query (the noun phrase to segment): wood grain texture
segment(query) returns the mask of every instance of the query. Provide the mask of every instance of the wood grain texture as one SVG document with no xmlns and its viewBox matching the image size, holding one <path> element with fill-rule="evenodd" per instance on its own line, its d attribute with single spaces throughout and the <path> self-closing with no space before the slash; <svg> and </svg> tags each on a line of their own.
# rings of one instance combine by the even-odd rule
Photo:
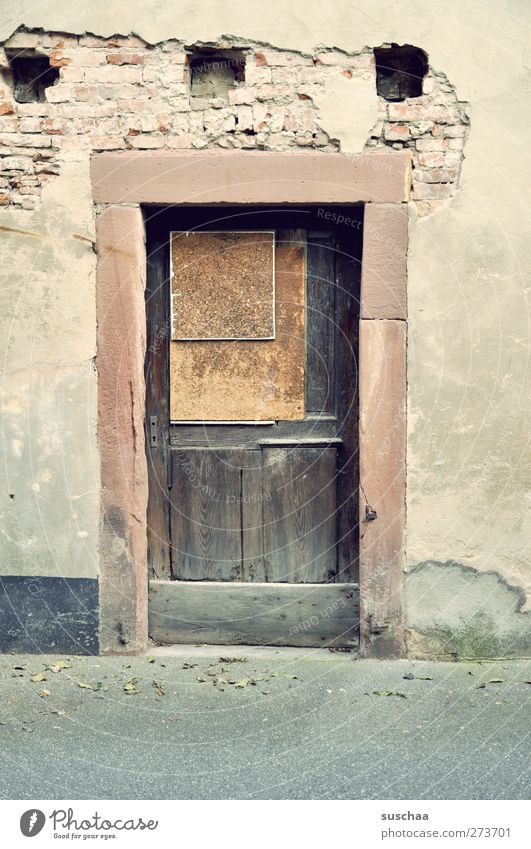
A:
<svg viewBox="0 0 531 849">
<path fill-rule="evenodd" d="M 238 450 L 199 449 L 172 452 L 173 472 L 173 489 L 179 496 L 172 499 L 171 512 L 172 547 L 172 575 L 175 579 L 215 581 L 241 580 L 242 558 L 241 508 L 241 485 L 243 452 Z"/>
<path fill-rule="evenodd" d="M 146 302 L 147 326 L 147 347 L 145 365 L 146 405 L 146 448 L 149 484 L 148 519 L 148 552 L 149 574 L 151 578 L 167 579 L 171 576 L 169 487 L 171 477 L 169 435 L 169 395 L 168 391 L 169 369 L 169 324 L 168 243 L 165 235 L 158 233 L 151 234 L 148 220 L 148 240 Z M 151 424 L 151 416 L 156 416 L 156 445 L 154 439 Z"/>
<path fill-rule="evenodd" d="M 280 245 L 276 251 L 276 339 L 269 341 L 218 341 L 170 342 L 170 413 L 172 421 L 220 420 L 224 421 L 261 420 L 302 420 L 304 416 L 305 332 L 305 251 L 303 247 Z"/>
<path fill-rule="evenodd" d="M 264 554 L 266 574 L 269 581 L 301 583 L 319 583 L 335 579 L 337 568 L 336 539 L 337 509 L 336 486 L 336 448 L 326 448 L 276 447 L 270 446 L 263 449 L 263 478 Z"/>
<path fill-rule="evenodd" d="M 306 403 L 306 410 L 310 412 L 334 414 L 336 405 L 335 392 L 334 354 L 336 330 L 335 325 L 335 259 L 332 235 L 308 238 L 308 265 L 307 298 L 308 303 L 307 340 Z"/>
<path fill-rule="evenodd" d="M 172 336 L 173 340 L 194 339 L 269 339 L 275 336 L 274 305 L 274 270 L 275 232 L 238 232 L 234 231 L 216 232 L 174 232 L 171 237 L 172 277 Z"/>
<path fill-rule="evenodd" d="M 178 581 L 151 581 L 149 594 L 150 636 L 159 643 L 188 643 L 306 646 L 311 647 L 358 647 L 359 594 L 357 584 L 294 585 L 286 584 L 214 583 L 193 583 Z"/>
</svg>

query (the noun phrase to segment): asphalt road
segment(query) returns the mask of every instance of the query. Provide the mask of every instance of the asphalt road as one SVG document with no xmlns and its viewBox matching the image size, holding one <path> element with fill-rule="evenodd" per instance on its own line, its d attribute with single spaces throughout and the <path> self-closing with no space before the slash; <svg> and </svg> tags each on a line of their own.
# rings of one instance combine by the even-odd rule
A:
<svg viewBox="0 0 531 849">
<path fill-rule="evenodd" d="M 0 797 L 14 799 L 525 799 L 529 796 L 530 664 L 522 661 L 468 664 L 354 660 L 350 655 L 320 651 L 220 649 L 190 649 L 179 656 L 156 655 L 129 659 L 60 657 L 68 666 L 57 665 L 57 657 L 0 656 Z"/>
</svg>

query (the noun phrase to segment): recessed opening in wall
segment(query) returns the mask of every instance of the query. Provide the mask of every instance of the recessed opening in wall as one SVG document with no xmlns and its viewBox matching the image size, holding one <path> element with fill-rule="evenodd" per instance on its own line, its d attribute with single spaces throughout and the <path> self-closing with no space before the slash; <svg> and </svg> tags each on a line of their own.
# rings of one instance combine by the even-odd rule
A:
<svg viewBox="0 0 531 849">
<path fill-rule="evenodd" d="M 245 80 L 245 59 L 242 51 L 232 50 L 214 50 L 203 48 L 199 49 L 191 49 L 189 56 L 189 73 L 190 87 L 192 96 L 206 98 L 227 98 L 229 90 Z"/>
<path fill-rule="evenodd" d="M 401 46 L 394 44 L 390 47 L 374 49 L 376 65 L 376 83 L 378 95 L 389 101 L 402 101 L 407 98 L 418 97 L 422 95 L 423 80 L 428 70 L 428 56 L 422 49 L 409 45 Z"/>
<path fill-rule="evenodd" d="M 59 77 L 59 69 L 50 66 L 49 57 L 38 54 L 34 51 L 6 50 L 6 55 L 9 61 L 9 68 L 5 73 L 8 83 L 12 86 L 14 99 L 20 103 L 45 102 L 45 89 L 55 84 Z"/>
</svg>

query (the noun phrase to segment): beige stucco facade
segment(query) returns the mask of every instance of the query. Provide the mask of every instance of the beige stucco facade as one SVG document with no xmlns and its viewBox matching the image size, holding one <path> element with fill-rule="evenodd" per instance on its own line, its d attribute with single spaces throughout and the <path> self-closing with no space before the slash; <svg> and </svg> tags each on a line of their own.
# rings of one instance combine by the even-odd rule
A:
<svg viewBox="0 0 531 849">
<path fill-rule="evenodd" d="M 496 7 L 483 2 L 384 2 L 273 2 L 166 4 L 160 2 L 62 3 L 52 0 L 38 4 L 13 1 L 2 9 L 0 40 L 7 40 L 17 28 L 105 36 L 134 34 L 152 44 L 173 38 L 187 44 L 232 40 L 312 55 L 321 48 L 352 52 L 393 42 L 421 47 L 428 54 L 430 66 L 445 74 L 469 112 L 470 123 L 459 185 L 451 198 L 430 208 L 411 200 L 409 207 L 407 375 L 407 537 L 403 581 L 406 633 L 410 655 L 443 657 L 523 655 L 529 650 L 529 592 L 531 588 L 529 467 L 529 269 L 531 262 L 530 170 L 531 8 L 525 0 L 505 0 Z M 61 149 L 59 174 L 45 186 L 35 210 L 0 208 L 2 268 L 2 381 L 6 396 L 3 417 L 1 575 L 95 577 L 99 575 L 100 462 L 96 423 L 96 292 L 95 217 L 89 176 L 90 152 Z M 362 153 L 378 113 L 373 79 L 337 77 L 315 102 L 320 126 L 345 154 Z"/>
</svg>

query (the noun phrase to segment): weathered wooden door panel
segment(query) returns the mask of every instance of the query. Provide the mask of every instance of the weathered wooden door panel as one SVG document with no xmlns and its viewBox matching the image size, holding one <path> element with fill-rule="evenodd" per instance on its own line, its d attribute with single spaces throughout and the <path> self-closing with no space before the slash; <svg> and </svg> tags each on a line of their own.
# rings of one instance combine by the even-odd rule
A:
<svg viewBox="0 0 531 849">
<path fill-rule="evenodd" d="M 150 464 L 150 553 L 153 579 L 150 585 L 150 633 L 160 641 L 355 646 L 358 623 L 357 552 L 358 481 L 357 430 L 357 327 L 359 300 L 360 227 L 318 231 L 307 228 L 316 211 L 226 209 L 158 211 L 146 220 L 149 251 L 148 279 L 147 434 Z M 254 241 L 264 257 L 258 264 L 253 254 Z M 186 238 L 191 231 L 204 232 L 206 237 Z M 361 220 L 360 211 L 349 211 L 350 218 Z M 221 301 L 219 314 L 213 315 L 217 299 Z M 189 315 L 181 311 L 190 302 Z M 240 259 L 231 265 L 232 253 Z"/>
<path fill-rule="evenodd" d="M 217 450 L 199 448 L 183 451 L 172 451 L 173 491 L 178 497 L 171 497 L 171 558 L 173 578 L 187 580 L 240 580 L 242 557 L 241 512 L 241 494 L 243 451 L 237 449 Z"/>
<path fill-rule="evenodd" d="M 268 580 L 277 582 L 314 583 L 335 581 L 337 569 L 337 535 L 336 448 L 300 447 L 267 447 L 263 449 L 263 512 L 265 572 Z"/>
<path fill-rule="evenodd" d="M 359 592 L 356 584 L 295 584 L 214 582 L 152 581 L 150 585 L 150 636 L 160 643 L 191 643 L 264 645 L 355 648 L 358 644 Z"/>
</svg>

